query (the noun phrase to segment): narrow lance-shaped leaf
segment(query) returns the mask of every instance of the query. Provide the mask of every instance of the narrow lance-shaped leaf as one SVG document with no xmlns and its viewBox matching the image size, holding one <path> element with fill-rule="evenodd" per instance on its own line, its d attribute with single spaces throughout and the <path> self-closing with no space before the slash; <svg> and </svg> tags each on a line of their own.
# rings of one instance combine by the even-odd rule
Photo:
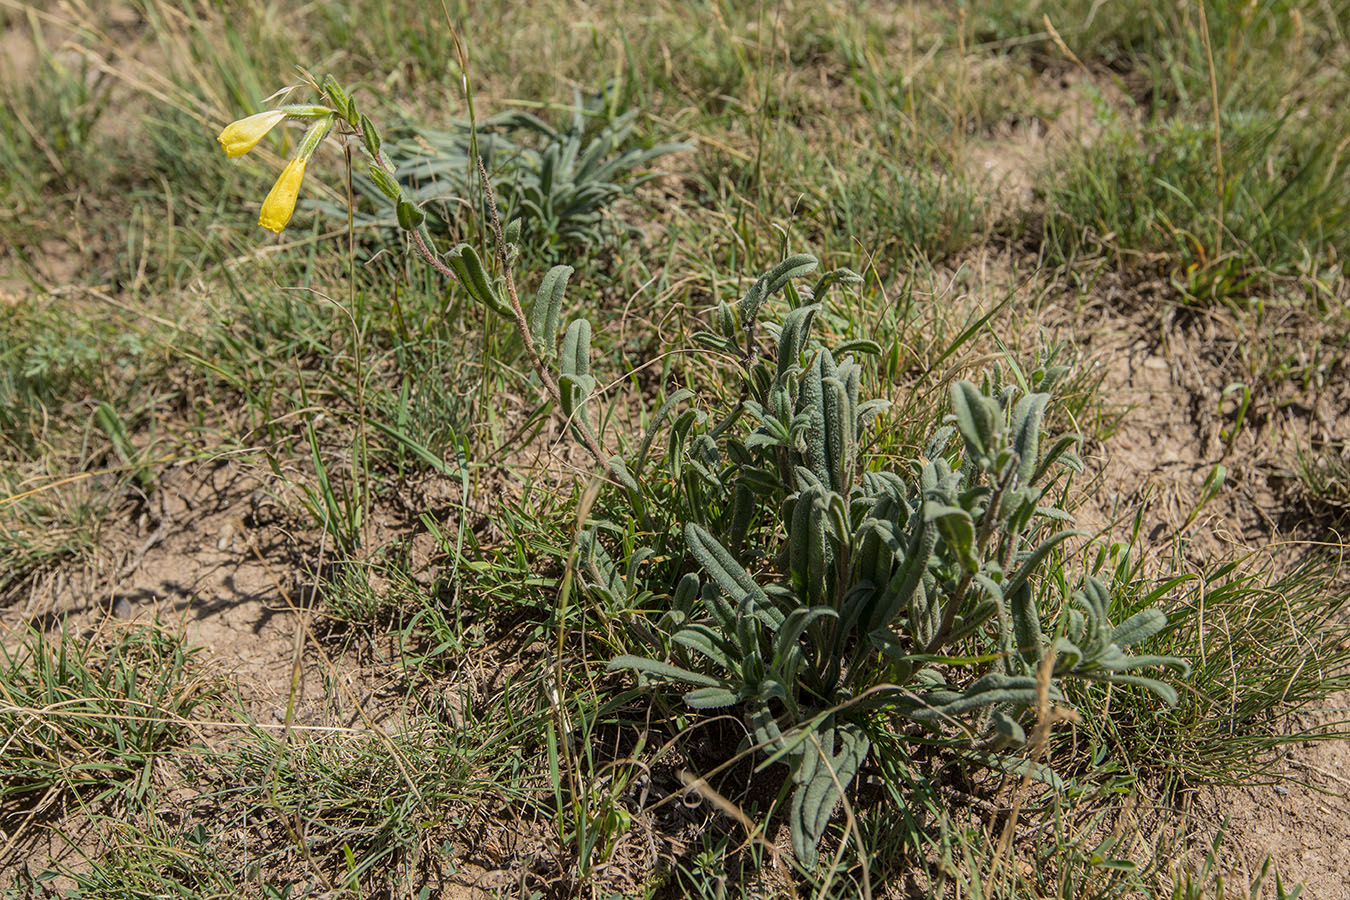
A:
<svg viewBox="0 0 1350 900">
<path fill-rule="evenodd" d="M 861 730 L 851 724 L 819 730 L 809 736 L 802 750 L 803 762 L 813 760 L 809 775 L 794 794 L 790 816 L 791 835 L 794 853 L 804 865 L 814 866 L 817 855 L 817 847 L 835 806 L 855 776 L 870 748 L 870 742 Z"/>
<path fill-rule="evenodd" d="M 832 486 L 832 479 L 829 470 L 825 433 L 822 374 L 823 351 L 816 358 L 810 370 L 802 376 L 797 408 L 798 413 L 807 417 L 806 444 L 806 465 L 823 486 Z"/>
<path fill-rule="evenodd" d="M 795 498 L 787 501 L 791 506 L 790 513 L 787 517 L 788 530 L 788 576 L 794 592 L 799 596 L 806 596 L 809 578 L 810 558 L 810 510 L 812 494 L 804 491 Z"/>
<path fill-rule="evenodd" d="M 361 114 L 359 118 L 363 142 L 367 151 L 372 159 L 378 161 L 380 157 L 380 150 L 382 143 L 381 138 L 376 128 L 366 115 Z"/>
<path fill-rule="evenodd" d="M 1013 412 L 1013 448 L 1019 454 L 1018 467 L 1018 477 L 1022 485 L 1030 484 L 1038 466 L 1039 458 L 1039 444 L 1044 410 L 1050 399 L 1050 395 L 1043 393 L 1026 395 L 1018 403 Z"/>
<path fill-rule="evenodd" d="M 1153 637 L 1167 625 L 1167 617 L 1159 610 L 1150 608 L 1139 611 L 1114 629 L 1110 638 L 1111 642 L 1122 648 L 1127 648 Z"/>
<path fill-rule="evenodd" d="M 1020 747 L 1026 745 L 1026 738 L 1025 731 L 1017 720 L 1000 710 L 995 710 L 991 717 L 991 724 L 995 732 L 1010 745 Z"/>
<path fill-rule="evenodd" d="M 737 661 L 730 655 L 734 649 L 730 642 L 722 638 L 717 632 L 705 625 L 694 623 L 681 628 L 672 638 L 673 642 L 702 654 L 717 665 L 730 672 L 738 671 Z"/>
<path fill-rule="evenodd" d="M 936 459 L 942 457 L 945 453 L 952 436 L 957 430 L 949 424 L 938 429 L 930 439 L 923 452 L 923 457 L 929 459 Z"/>
<path fill-rule="evenodd" d="M 613 671 L 627 669 L 656 676 L 673 681 L 679 681 L 702 686 L 718 686 L 722 683 L 717 679 L 670 664 L 642 657 L 627 655 L 621 655 L 609 661 L 606 666 L 607 670 Z"/>
<path fill-rule="evenodd" d="M 607 461 L 607 469 L 616 481 L 626 489 L 632 491 L 637 491 L 640 487 L 628 469 L 627 465 L 621 456 L 616 454 L 609 457 Z"/>
<path fill-rule="evenodd" d="M 865 626 L 868 631 L 890 624 L 902 611 L 910 608 L 934 553 L 938 536 L 938 528 L 920 516 L 914 519 L 913 532 L 901 567 L 893 576 L 879 600 L 877 612 Z"/>
<path fill-rule="evenodd" d="M 807 584 L 808 589 L 807 596 L 812 603 L 819 603 L 824 599 L 828 577 L 828 548 L 824 512 L 821 499 L 813 497 L 809 505 L 809 526 L 808 530 L 809 544 L 809 574 Z"/>
<path fill-rule="evenodd" d="M 1008 598 L 1018 651 L 1027 666 L 1036 666 L 1039 662 L 1044 639 L 1038 609 L 1029 583 L 1024 581 L 1019 589 Z"/>
<path fill-rule="evenodd" d="M 1030 706 L 1037 702 L 1037 680 L 1030 676 L 1011 676 L 998 673 L 989 673 L 976 680 L 956 699 L 929 707 L 922 707 L 911 713 L 911 717 L 920 721 L 934 721 L 946 718 L 954 719 L 968 712 L 984 707 L 997 704 L 1007 704 Z M 1062 694 L 1057 686 L 1052 683 L 1050 687 L 1050 698 L 1055 701 L 1062 700 Z"/>
<path fill-rule="evenodd" d="M 460 244 L 450 251 L 446 258 L 448 264 L 473 299 L 505 317 L 509 318 L 510 314 L 498 299 L 488 280 L 487 275 L 477 254 L 469 244 Z"/>
<path fill-rule="evenodd" d="M 805 254 L 798 254 L 788 258 L 760 277 L 752 286 L 740 303 L 739 308 L 742 324 L 746 325 L 755 320 L 764 301 L 778 291 L 791 279 L 808 273 L 816 268 L 818 263 L 815 257 Z"/>
<path fill-rule="evenodd" d="M 1172 686 L 1158 680 L 1145 676 L 1125 674 L 1087 673 L 1083 676 L 1095 680 L 1108 681 L 1113 683 L 1128 684 L 1145 688 L 1156 695 L 1169 707 L 1177 705 L 1179 698 L 1177 692 Z"/>
<path fill-rule="evenodd" d="M 745 597 L 751 598 L 752 613 L 775 631 L 782 625 L 783 615 L 769 601 L 763 590 L 720 543 L 703 527 L 695 523 L 687 523 L 684 531 L 685 541 L 691 553 L 726 596 L 733 599 L 738 603 Z"/>
<path fill-rule="evenodd" d="M 596 386 L 594 379 L 590 374 L 590 323 L 585 319 L 577 319 L 570 323 L 564 335 L 560 364 L 561 372 L 559 383 L 563 413 L 570 418 L 574 418 Z M 583 429 L 589 429 L 589 423 L 583 415 L 575 426 Z"/>
<path fill-rule="evenodd" d="M 811 304 L 791 310 L 785 319 L 778 338 L 778 373 L 781 378 L 799 364 L 800 356 L 806 346 L 814 316 L 821 308 L 819 304 Z"/>
<path fill-rule="evenodd" d="M 755 493 L 748 483 L 743 479 L 738 479 L 733 494 L 732 515 L 729 533 L 730 549 L 737 552 L 743 544 L 749 529 L 756 508 Z"/>
<path fill-rule="evenodd" d="M 640 478 L 645 461 L 660 426 L 669 414 L 682 402 L 693 397 L 694 391 L 687 389 L 680 389 L 673 393 L 661 407 L 653 418 L 645 434 L 634 463 L 633 469 L 635 476 Z"/>
<path fill-rule="evenodd" d="M 1065 531 L 1054 535 L 1041 543 L 1024 561 L 1016 572 L 1003 586 L 1004 596 L 1014 596 L 1023 584 L 1027 582 L 1031 574 L 1036 571 L 1056 546 L 1071 537 L 1077 536 L 1081 532 L 1073 531 Z"/>
<path fill-rule="evenodd" d="M 735 627 L 736 609 L 727 599 L 726 595 L 716 584 L 706 583 L 700 585 L 699 596 L 705 607 L 712 615 L 723 635 L 731 637 L 736 636 Z"/>
<path fill-rule="evenodd" d="M 590 350 L 591 328 L 589 321 L 582 318 L 574 320 L 570 323 L 564 336 L 560 365 L 563 375 L 580 376 L 585 377 L 590 375 Z"/>
<path fill-rule="evenodd" d="M 1038 467 L 1032 476 L 1031 483 L 1038 483 L 1057 461 L 1072 471 L 1081 472 L 1083 468 L 1081 461 L 1071 450 L 1077 444 L 1083 442 L 1080 434 L 1068 434 L 1060 437 L 1045 454 Z"/>
<path fill-rule="evenodd" d="M 856 339 L 839 344 L 834 348 L 834 352 L 842 358 L 846 354 L 852 354 L 857 353 L 872 356 L 879 356 L 882 351 L 881 345 L 875 341 L 868 339 Z"/>
<path fill-rule="evenodd" d="M 995 401 L 987 397 L 973 384 L 961 379 L 951 386 L 951 400 L 957 426 L 972 454 L 983 466 L 991 458 L 998 441 L 998 407 Z"/>
<path fill-rule="evenodd" d="M 541 282 L 532 305 L 530 326 L 532 336 L 541 355 L 546 359 L 552 358 L 556 352 L 556 336 L 566 287 L 570 276 L 574 270 L 572 266 L 561 265 L 551 268 Z"/>
<path fill-rule="evenodd" d="M 747 705 L 751 707 L 746 711 L 746 722 L 750 726 L 753 737 L 760 749 L 767 753 L 773 754 L 782 749 L 782 733 L 768 704 L 763 702 L 754 702 Z"/>
<path fill-rule="evenodd" d="M 774 650 L 779 658 L 785 656 L 811 624 L 818 619 L 839 616 L 831 607 L 817 606 L 794 609 L 786 618 L 784 625 L 775 638 Z"/>
<path fill-rule="evenodd" d="M 716 687 L 711 686 L 697 689 L 686 693 L 683 697 L 684 702 L 692 709 L 710 709 L 731 706 L 739 702 L 741 698 L 737 692 L 725 687 Z"/>
<path fill-rule="evenodd" d="M 818 268 L 818 260 L 810 254 L 795 254 L 785 259 L 763 276 L 766 282 L 765 296 L 771 296 L 779 291 L 791 280 L 808 274 Z"/>
<path fill-rule="evenodd" d="M 850 269 L 841 267 L 827 272 L 817 281 L 813 290 L 813 296 L 820 299 L 826 291 L 836 284 L 849 285 L 858 285 L 863 283 L 863 277 L 858 273 Z"/>
<path fill-rule="evenodd" d="M 823 415 L 825 432 L 826 456 L 833 489 L 838 492 L 846 492 L 849 488 L 852 477 L 856 447 L 854 412 L 844 383 L 837 378 L 824 378 L 822 382 Z"/>
<path fill-rule="evenodd" d="M 405 198 L 400 198 L 396 203 L 396 215 L 399 226 L 405 231 L 415 231 L 422 225 L 426 217 L 424 212 L 410 201 Z"/>
<path fill-rule="evenodd" d="M 958 507 L 946 505 L 932 499 L 924 504 L 924 520 L 937 525 L 948 548 L 955 554 L 965 573 L 973 575 L 979 568 L 979 561 L 976 557 L 975 549 L 975 528 L 969 513 Z"/>
</svg>

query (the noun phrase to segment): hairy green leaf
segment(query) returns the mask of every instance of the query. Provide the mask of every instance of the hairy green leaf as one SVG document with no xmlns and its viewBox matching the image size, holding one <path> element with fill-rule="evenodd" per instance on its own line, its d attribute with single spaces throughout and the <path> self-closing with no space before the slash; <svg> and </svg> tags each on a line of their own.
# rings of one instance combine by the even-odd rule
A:
<svg viewBox="0 0 1350 900">
<path fill-rule="evenodd" d="M 550 269 L 541 282 L 531 308 L 531 333 L 540 354 L 546 359 L 552 358 L 556 352 L 556 339 L 566 287 L 569 279 L 574 270 L 571 266 L 559 265 Z"/>
<path fill-rule="evenodd" d="M 657 676 L 672 681 L 678 681 L 705 686 L 717 686 L 722 683 L 714 678 L 687 670 L 674 665 L 646 658 L 629 655 L 621 655 L 610 660 L 605 667 L 611 671 L 626 669 Z"/>
</svg>

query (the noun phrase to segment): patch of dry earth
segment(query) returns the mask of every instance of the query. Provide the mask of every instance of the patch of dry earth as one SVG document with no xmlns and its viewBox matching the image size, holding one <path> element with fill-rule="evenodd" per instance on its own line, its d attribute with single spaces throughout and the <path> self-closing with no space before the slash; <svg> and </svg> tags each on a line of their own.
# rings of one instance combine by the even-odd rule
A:
<svg viewBox="0 0 1350 900">
<path fill-rule="evenodd" d="M 1121 535 L 1139 507 L 1143 509 L 1142 540 L 1159 565 L 1170 566 L 1177 548 L 1187 569 L 1199 573 L 1249 553 L 1276 553 L 1293 565 L 1319 536 L 1316 524 L 1289 514 L 1288 461 L 1297 441 L 1306 441 L 1328 421 L 1343 421 L 1350 410 L 1350 390 L 1323 391 L 1308 409 L 1256 391 L 1246 425 L 1230 443 L 1220 432 L 1235 421 L 1233 404 L 1221 405 L 1223 387 L 1242 378 L 1260 352 L 1240 321 L 1224 316 L 1177 317 L 1164 306 L 1124 313 L 1110 296 L 1076 311 L 1071 331 L 1089 356 L 1105 368 L 1104 395 L 1130 407 L 1116 432 L 1099 452 L 1087 454 L 1091 485 L 1077 514 L 1081 528 Z M 1350 740 L 1305 740 L 1271 765 L 1270 775 L 1280 783 L 1243 787 L 1204 787 L 1185 796 L 1183 811 L 1199 832 L 1193 846 L 1201 858 L 1217 830 L 1226 829 L 1221 869 L 1235 886 L 1245 886 L 1258 876 L 1267 856 L 1287 886 L 1304 883 L 1304 896 L 1321 900 L 1350 900 Z M 1350 717 L 1350 696 L 1341 693 L 1304 717 L 1303 728 L 1344 730 Z M 1205 480 L 1218 464 L 1229 471 L 1225 489 L 1205 503 Z M 1274 891 L 1274 876 L 1267 878 L 1267 893 Z"/>
</svg>

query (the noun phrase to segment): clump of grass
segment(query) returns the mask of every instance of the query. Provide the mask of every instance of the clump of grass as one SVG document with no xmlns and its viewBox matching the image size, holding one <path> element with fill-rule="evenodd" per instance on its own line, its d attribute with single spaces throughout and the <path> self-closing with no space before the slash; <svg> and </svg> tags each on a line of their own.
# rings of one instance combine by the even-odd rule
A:
<svg viewBox="0 0 1350 900">
<path fill-rule="evenodd" d="M 1039 188 L 1046 205 L 1041 234 L 1050 261 L 1072 262 L 1085 253 L 1110 255 L 1118 265 L 1167 275 L 1182 295 L 1204 302 L 1245 302 L 1302 281 L 1295 289 L 1319 291 L 1328 272 L 1336 282 L 1341 276 L 1337 250 L 1350 235 L 1350 196 L 1345 189 L 1347 166 L 1343 145 L 1345 74 L 1344 10 L 1330 2 L 1190 4 L 1153 0 L 1131 5 L 1094 3 L 1087 0 L 1032 0 L 980 11 L 975 25 L 978 36 L 1004 53 L 1068 56 L 1093 76 L 1103 67 L 1119 74 L 1142 110 L 1114 111 L 1097 98 L 1103 130 L 1090 146 L 1069 148 L 1040 173 Z"/>
<path fill-rule="evenodd" d="M 502 688 L 485 695 L 465 681 L 452 690 L 445 684 L 422 685 L 403 701 L 402 713 L 374 723 L 350 710 L 343 713 L 381 732 L 318 727 L 300 733 L 252 726 L 217 751 L 202 756 L 204 790 L 189 817 L 208 826 L 199 851 L 222 859 L 226 871 L 253 872 L 278 884 L 305 882 L 353 890 L 364 896 L 412 896 L 423 883 L 458 875 L 465 860 L 480 860 L 481 841 L 493 833 L 491 808 L 531 817 L 539 812 L 548 781 L 542 738 L 548 727 L 541 672 L 528 667 L 502 679 Z M 212 824 L 226 819 L 257 830 L 266 841 L 242 846 Z M 335 710 L 344 709 L 345 700 L 332 696 Z"/>
<path fill-rule="evenodd" d="M 1350 459 L 1329 449 L 1321 453 L 1299 450 L 1296 472 L 1305 500 L 1313 509 L 1323 512 L 1337 524 L 1350 521 Z"/>
<path fill-rule="evenodd" d="M 140 455 L 127 439 L 125 417 L 116 410 L 129 407 L 127 416 L 139 419 L 148 405 L 138 391 L 160 373 L 153 350 L 156 338 L 131 330 L 121 330 L 119 321 L 86 307 L 72 317 L 72 303 L 32 300 L 6 308 L 0 327 L 0 595 L 30 571 L 92 546 L 102 514 L 115 502 L 119 471 Z M 150 477 L 149 469 L 136 465 L 144 480 Z"/>
<path fill-rule="evenodd" d="M 84 640 L 63 631 L 54 637 L 30 628 L 15 647 L 0 648 L 0 735 L 4 735 L 0 760 L 0 816 L 18 823 L 23 810 L 44 809 L 62 795 L 77 794 L 93 802 L 118 795 L 135 799 L 149 789 L 153 760 L 186 736 L 193 713 L 215 696 L 217 689 L 198 675 L 191 652 L 179 638 L 157 626 L 136 626 Z"/>
<path fill-rule="evenodd" d="M 465 800 L 464 790 L 472 781 L 463 741 L 453 739 L 443 729 L 420 740 L 413 737 L 390 740 L 339 734 L 289 742 L 279 735 L 255 734 L 222 763 L 229 766 L 230 785 L 267 784 L 276 815 L 273 823 L 280 845 L 292 844 L 298 835 L 285 833 L 294 826 L 293 816 L 304 817 L 304 848 L 293 846 L 288 849 L 318 868 L 315 877 L 330 876 L 335 884 L 392 886 L 412 883 L 420 843 L 436 822 L 454 803 Z"/>
<path fill-rule="evenodd" d="M 248 871 L 244 866 L 235 865 L 212 846 L 211 829 L 201 824 L 188 829 L 175 829 L 159 818 L 151 816 L 144 825 L 115 819 L 100 823 L 106 828 L 109 848 L 104 855 L 82 858 L 77 865 L 40 869 L 36 875 L 26 867 L 15 874 L 14 887 L 29 891 L 19 897 L 43 897 L 49 882 L 62 875 L 70 881 L 64 895 L 72 900 L 120 900 L 131 897 L 181 898 L 185 900 L 204 900 L 221 897 L 260 896 L 269 900 L 278 900 L 290 893 L 286 883 Z M 252 892 L 261 886 L 261 895 Z"/>
<path fill-rule="evenodd" d="M 850 244 L 865 247 L 868 252 L 895 265 L 897 260 L 916 259 L 935 264 L 946 260 L 972 245 L 987 228 L 988 214 L 976 185 L 953 167 L 943 171 L 912 165 L 902 165 L 890 158 L 860 154 L 856 159 L 820 160 L 830 188 L 816 197 L 819 205 L 801 211 L 818 215 L 826 227 L 826 242 L 842 249 Z M 868 178 L 856 178 L 858 171 L 870 171 Z"/>
<path fill-rule="evenodd" d="M 1242 302 L 1261 295 L 1275 285 L 1335 267 L 1335 251 L 1350 237 L 1350 198 L 1343 189 L 1350 163 L 1329 138 L 1298 140 L 1289 118 L 1270 115 L 1227 115 L 1222 122 L 1222 170 L 1211 126 L 1180 119 L 1155 120 L 1137 128 L 1126 117 L 1098 104 L 1106 128 L 1091 146 L 1071 150 L 1040 174 L 1039 191 L 1045 205 L 1041 238 L 1049 260 L 1070 264 L 1083 255 L 1106 253 L 1124 268 L 1161 269 L 1183 295 L 1204 302 Z"/>
<path fill-rule="evenodd" d="M 1062 51 L 1051 43 L 1045 27 L 1046 20 L 1077 59 L 1118 73 L 1144 76 L 1141 96 L 1154 111 L 1169 114 L 1207 108 L 1212 98 L 1210 76 L 1213 71 L 1222 107 L 1232 110 L 1278 109 L 1294 94 L 1302 102 L 1335 103 L 1334 84 L 1344 76 L 1334 71 L 1345 50 L 1343 28 L 1348 5 L 1342 0 L 1258 0 L 1248 3 L 1197 4 L 1150 0 L 1127 4 L 1104 3 L 1093 0 L 1020 0 L 979 8 L 972 23 L 977 40 L 1026 55 L 1062 57 Z"/>
<path fill-rule="evenodd" d="M 96 546 L 102 519 L 108 505 L 108 498 L 98 491 L 96 482 L 82 480 L 68 485 L 28 487 L 6 472 L 0 479 L 0 596 L 5 598 L 35 572 L 54 565 L 60 560 L 78 556 Z"/>
<path fill-rule="evenodd" d="M 107 174 L 113 161 L 92 135 L 108 104 L 110 79 L 93 69 L 84 57 L 53 53 L 39 16 L 31 14 L 26 22 L 10 25 L 17 35 L 30 37 L 36 64 L 32 72 L 6 72 L 5 86 L 0 90 L 0 196 L 8 199 L 0 208 L 0 239 L 29 260 L 46 229 L 33 232 L 33 224 L 49 224 L 43 214 L 44 196 L 50 193 L 66 194 Z"/>
<path fill-rule="evenodd" d="M 133 362 L 146 350 L 138 334 L 115 335 L 112 324 L 89 314 L 73 325 L 68 318 L 69 310 L 52 303 L 24 302 L 7 308 L 0 329 L 0 454 L 14 458 L 31 458 L 48 443 L 47 430 L 53 419 L 65 419 L 70 413 L 69 407 L 90 393 L 100 393 L 109 387 L 109 368 L 121 359 Z"/>
</svg>

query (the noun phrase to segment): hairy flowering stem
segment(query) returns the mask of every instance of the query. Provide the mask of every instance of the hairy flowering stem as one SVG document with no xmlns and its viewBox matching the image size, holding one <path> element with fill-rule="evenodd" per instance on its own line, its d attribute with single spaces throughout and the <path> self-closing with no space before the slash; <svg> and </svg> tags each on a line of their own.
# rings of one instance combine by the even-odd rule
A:
<svg viewBox="0 0 1350 900">
<path fill-rule="evenodd" d="M 420 227 L 409 231 L 413 245 L 421 257 L 440 274 L 450 280 L 455 280 L 455 273 L 442 262 L 429 246 L 424 235 L 424 229 Z M 370 153 L 369 149 L 373 144 L 368 138 L 362 120 L 357 124 L 349 127 L 353 134 L 361 140 L 368 154 L 379 167 L 392 179 L 396 179 L 395 169 L 383 150 L 377 149 L 375 153 Z"/>
<path fill-rule="evenodd" d="M 560 408 L 563 404 L 562 391 L 536 344 L 521 302 L 510 263 L 498 206 L 488 173 L 480 155 L 474 158 L 483 188 L 497 255 L 505 281 L 508 303 L 527 356 L 540 379 L 550 399 Z M 396 179 L 395 169 L 381 148 L 379 138 L 372 133 L 373 125 L 362 115 L 354 124 L 348 123 L 352 133 L 359 138 L 379 172 L 372 170 L 372 175 L 381 174 L 388 177 L 377 180 L 387 182 L 380 187 L 397 203 L 406 203 Z M 425 229 L 419 222 L 415 227 L 407 228 L 413 246 L 424 260 L 444 277 L 455 281 L 455 273 L 438 257 L 429 244 Z M 583 445 L 601 467 L 608 471 L 614 470 L 607 453 L 589 428 L 579 426 L 576 431 Z"/>
<path fill-rule="evenodd" d="M 429 247 L 419 229 L 410 232 L 413 244 L 424 259 L 428 263 L 439 273 L 451 280 L 455 280 L 455 276 L 452 270 L 442 262 L 439 259 Z"/>
<path fill-rule="evenodd" d="M 518 295 L 508 256 L 507 245 L 500 219 L 499 210 L 487 171 L 481 156 L 476 156 L 475 161 L 484 191 L 499 262 L 502 268 L 508 296 L 508 301 L 527 355 L 553 401 L 562 407 L 562 390 L 540 354 Z M 588 427 L 579 427 L 576 431 L 585 447 L 601 467 L 609 471 L 613 468 L 605 451 Z"/>
</svg>

